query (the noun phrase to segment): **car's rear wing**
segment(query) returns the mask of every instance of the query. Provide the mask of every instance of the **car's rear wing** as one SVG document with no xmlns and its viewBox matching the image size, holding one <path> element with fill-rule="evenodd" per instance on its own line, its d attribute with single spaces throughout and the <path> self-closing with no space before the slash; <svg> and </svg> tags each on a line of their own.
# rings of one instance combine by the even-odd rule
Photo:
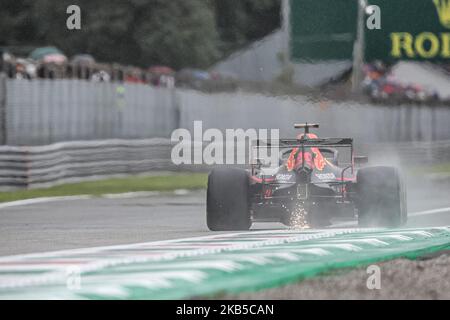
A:
<svg viewBox="0 0 450 320">
<path fill-rule="evenodd" d="M 299 139 L 280 139 L 273 144 L 273 141 L 269 142 L 265 140 L 257 140 L 253 141 L 252 156 L 252 167 L 257 167 L 261 165 L 263 159 L 259 158 L 259 154 L 260 154 L 258 150 L 264 148 L 271 149 L 275 148 L 279 150 L 289 148 L 297 148 L 301 149 L 314 147 L 319 148 L 329 148 L 346 147 L 350 149 L 350 162 L 344 170 L 351 169 L 353 174 L 354 162 L 354 155 L 353 138 L 309 138 L 304 136 Z"/>
<path fill-rule="evenodd" d="M 264 140 L 256 140 L 253 145 L 259 147 L 275 147 L 284 148 L 293 147 L 291 148 L 300 147 L 353 147 L 353 138 L 323 138 L 315 139 L 303 138 L 301 139 L 279 139 L 277 144 L 273 144 Z"/>
</svg>

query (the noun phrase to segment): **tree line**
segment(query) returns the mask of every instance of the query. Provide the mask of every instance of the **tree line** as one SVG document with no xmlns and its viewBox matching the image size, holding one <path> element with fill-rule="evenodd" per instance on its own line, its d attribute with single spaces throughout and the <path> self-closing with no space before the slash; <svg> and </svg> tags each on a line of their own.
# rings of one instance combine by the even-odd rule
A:
<svg viewBox="0 0 450 320">
<path fill-rule="evenodd" d="M 114 62 L 145 67 L 152 65 L 167 65 L 177 69 L 188 67 L 205 68 L 237 49 L 268 34 L 280 26 L 280 0 L 108 0 L 2 0 L 0 4 L 0 46 L 30 47 L 54 45 L 70 56 L 79 53 L 89 53 L 101 62 Z M 69 30 L 65 27 L 68 16 L 66 8 L 73 3 L 81 8 L 81 30 Z"/>
</svg>

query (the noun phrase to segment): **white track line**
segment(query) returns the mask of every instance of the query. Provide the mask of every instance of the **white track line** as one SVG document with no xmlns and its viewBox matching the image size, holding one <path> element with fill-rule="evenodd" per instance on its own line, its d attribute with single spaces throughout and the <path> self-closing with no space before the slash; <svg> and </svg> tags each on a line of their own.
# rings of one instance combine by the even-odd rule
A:
<svg viewBox="0 0 450 320">
<path fill-rule="evenodd" d="M 47 197 L 41 197 L 15 201 L 0 203 L 0 210 L 6 208 L 28 205 L 61 201 L 85 200 L 97 198 L 112 199 L 129 199 L 147 197 L 152 197 L 157 196 L 162 194 L 164 192 L 156 191 L 142 191 L 140 192 L 132 192 L 113 194 L 103 194 L 98 196 L 88 195 L 67 196 Z M 176 196 L 181 196 L 189 194 L 190 190 L 182 189 L 178 189 L 168 193 L 170 193 Z"/>
<path fill-rule="evenodd" d="M 430 215 L 448 212 L 450 212 L 450 207 L 445 207 L 447 208 L 441 208 L 423 211 L 418 212 L 408 213 L 408 217 L 417 217 Z M 354 227 L 358 225 L 355 221 L 345 221 L 347 222 L 337 223 L 332 225 L 331 228 L 343 228 Z"/>
<path fill-rule="evenodd" d="M 440 208 L 431 210 L 421 211 L 422 212 L 409 213 L 408 216 L 411 217 L 422 216 L 436 214 L 441 213 L 450 212 L 450 207 L 446 207 L 448 208 Z"/>
<path fill-rule="evenodd" d="M 332 228 L 340 228 L 355 227 L 357 226 L 357 222 L 355 221 L 348 221 L 344 222 L 333 224 L 329 227 Z"/>
<path fill-rule="evenodd" d="M 10 202 L 0 203 L 0 209 L 1 209 L 18 206 L 28 205 L 42 203 L 46 203 L 59 201 L 80 200 L 90 199 L 94 197 L 93 196 L 87 195 L 82 195 L 78 196 L 72 196 L 50 197 L 43 197 L 21 200 L 19 200 Z"/>
</svg>

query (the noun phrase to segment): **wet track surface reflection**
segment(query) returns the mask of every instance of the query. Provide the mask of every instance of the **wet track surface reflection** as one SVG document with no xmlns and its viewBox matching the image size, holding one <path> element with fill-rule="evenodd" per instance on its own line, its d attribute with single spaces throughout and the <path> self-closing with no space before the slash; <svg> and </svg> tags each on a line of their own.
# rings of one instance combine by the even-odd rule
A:
<svg viewBox="0 0 450 320">
<path fill-rule="evenodd" d="M 164 194 L 147 197 L 124 199 L 106 199 L 102 198 L 82 200 L 75 200 L 25 205 L 0 209 L 0 240 L 2 244 L 0 251 L 1 256 L 77 248 L 133 243 L 210 235 L 205 222 L 205 205 L 206 191 L 195 191 L 182 195 Z M 422 184 L 420 189 L 413 186 L 409 187 L 408 202 L 408 211 L 414 215 L 410 217 L 407 227 L 450 226 L 450 209 L 421 215 L 423 211 L 450 207 L 450 200 L 448 196 L 448 184 L 441 185 L 431 184 L 427 186 Z M 256 223 L 252 228 L 253 230 L 276 229 L 286 229 L 283 225 L 276 223 Z M 335 227 L 351 227 L 355 224 L 344 221 L 336 221 Z"/>
</svg>

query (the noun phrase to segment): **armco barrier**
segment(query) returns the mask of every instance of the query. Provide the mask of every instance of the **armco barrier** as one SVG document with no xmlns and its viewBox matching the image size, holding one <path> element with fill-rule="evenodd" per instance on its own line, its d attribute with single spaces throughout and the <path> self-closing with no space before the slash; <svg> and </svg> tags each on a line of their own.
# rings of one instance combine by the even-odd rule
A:
<svg viewBox="0 0 450 320">
<path fill-rule="evenodd" d="M 57 143 L 45 146 L 4 146 L 0 147 L 0 187 L 5 188 L 29 188 L 41 186 L 50 186 L 69 181 L 80 181 L 97 177 L 102 177 L 121 174 L 134 174 L 160 170 L 174 170 L 178 169 L 170 162 L 170 153 L 171 147 L 169 141 L 165 139 L 148 139 L 146 140 L 112 140 Z"/>
<path fill-rule="evenodd" d="M 125 140 L 78 141 L 59 143 L 43 146 L 0 146 L 0 189 L 46 187 L 68 182 L 89 180 L 125 174 L 134 174 L 147 173 L 160 170 L 165 171 L 209 171 L 211 166 L 204 165 L 193 165 L 185 164 L 177 166 L 171 161 L 171 154 L 173 143 L 167 139 L 158 139 Z M 415 165 L 419 164 L 447 162 L 450 157 L 450 141 L 435 142 L 362 145 L 358 150 L 358 154 L 368 154 L 371 158 L 373 164 L 406 164 Z M 192 150 L 192 158 L 195 150 Z"/>
</svg>

